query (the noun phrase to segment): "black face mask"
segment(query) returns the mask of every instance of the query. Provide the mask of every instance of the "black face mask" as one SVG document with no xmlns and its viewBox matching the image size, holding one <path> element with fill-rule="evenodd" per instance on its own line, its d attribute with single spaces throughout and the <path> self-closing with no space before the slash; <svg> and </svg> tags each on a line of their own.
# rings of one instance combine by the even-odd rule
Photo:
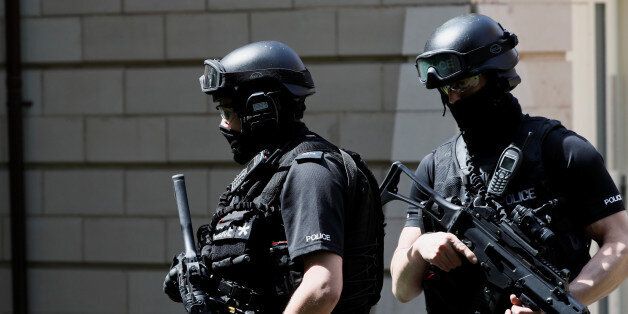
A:
<svg viewBox="0 0 628 314">
<path fill-rule="evenodd" d="M 449 104 L 445 95 L 443 95 L 443 100 L 451 111 L 453 116 L 457 123 L 469 148 L 488 149 L 492 149 L 503 142 L 508 141 L 517 126 L 521 118 L 521 109 L 515 98 L 511 95 L 501 90 L 489 82 L 481 89 L 472 95 L 459 100 L 453 104 Z"/>
<path fill-rule="evenodd" d="M 460 129 L 467 130 L 480 129 L 484 128 L 499 119 L 499 97 L 495 91 L 487 85 L 475 93 L 459 100 L 455 104 L 446 103 L 450 110 Z"/>
<path fill-rule="evenodd" d="M 231 148 L 233 155 L 234 161 L 242 165 L 244 165 L 260 151 L 252 140 L 252 139 L 245 135 L 240 132 L 225 128 L 221 125 L 219 128 L 221 132 L 228 142 Z"/>
</svg>

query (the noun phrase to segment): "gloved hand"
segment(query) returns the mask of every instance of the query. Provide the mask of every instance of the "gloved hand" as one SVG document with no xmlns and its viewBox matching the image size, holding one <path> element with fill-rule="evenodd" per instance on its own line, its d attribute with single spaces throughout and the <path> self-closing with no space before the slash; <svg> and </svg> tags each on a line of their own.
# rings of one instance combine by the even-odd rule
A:
<svg viewBox="0 0 628 314">
<path fill-rule="evenodd" d="M 163 290 L 168 296 L 172 301 L 181 303 L 182 301 L 181 295 L 179 287 L 179 282 L 180 278 L 183 273 L 183 266 L 184 252 L 174 256 L 172 264 L 170 270 L 166 275 L 163 285 Z"/>
<path fill-rule="evenodd" d="M 163 286 L 164 293 L 168 295 L 170 299 L 176 302 L 183 303 L 184 307 L 188 313 L 209 313 L 208 303 L 209 301 L 204 287 L 209 279 L 207 270 L 202 262 L 196 262 L 196 259 L 186 260 L 184 252 L 174 256 L 171 268 L 165 278 Z M 190 291 L 190 284 L 194 287 Z M 191 276 L 191 278 L 186 278 L 186 276 Z M 189 271 L 186 267 L 190 267 Z"/>
</svg>

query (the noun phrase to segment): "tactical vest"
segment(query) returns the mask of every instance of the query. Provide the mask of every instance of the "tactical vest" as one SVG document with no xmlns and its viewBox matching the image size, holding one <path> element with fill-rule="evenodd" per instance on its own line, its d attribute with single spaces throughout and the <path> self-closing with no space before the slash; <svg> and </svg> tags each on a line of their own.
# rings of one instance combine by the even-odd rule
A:
<svg viewBox="0 0 628 314">
<path fill-rule="evenodd" d="M 447 273 L 433 267 L 426 274 L 424 284 L 427 308 L 429 313 L 488 313 L 501 312 L 510 307 L 509 296 L 486 286 L 483 273 L 477 266 L 466 263 L 462 266 Z M 511 181 L 503 197 L 497 200 L 511 211 L 517 204 L 535 209 L 550 200 L 560 198 L 553 187 L 544 168 L 542 157 L 542 148 L 543 142 L 549 132 L 563 127 L 559 121 L 525 115 L 518 130 L 513 137 L 513 143 L 521 147 L 529 132 L 533 132 L 523 152 L 523 163 Z M 557 253 L 547 258 L 560 268 L 570 269 L 571 280 L 575 277 L 590 258 L 588 252 L 591 239 L 584 234 L 584 228 L 570 219 L 569 210 L 577 210 L 578 205 L 562 198 L 560 205 L 552 212 L 550 228 L 557 234 L 560 243 L 559 247 L 547 250 Z M 469 170 L 466 161 L 468 157 L 462 135 L 458 135 L 434 150 L 434 191 L 446 198 L 455 196 L 464 201 L 470 201 L 466 186 Z M 472 166 L 479 168 L 482 177 L 489 179 L 495 168 L 499 155 L 477 160 Z M 435 231 L 429 217 L 423 215 L 426 231 Z M 567 251 L 569 254 L 560 254 Z"/>
<path fill-rule="evenodd" d="M 216 289 L 217 297 L 227 298 L 237 307 L 268 313 L 279 313 L 285 308 L 290 297 L 301 282 L 303 265 L 296 263 L 289 258 L 287 242 L 280 210 L 280 199 L 281 191 L 292 162 L 300 156 L 321 152 L 331 156 L 345 166 L 349 184 L 346 192 L 345 229 L 343 260 L 343 291 L 334 313 L 365 312 L 378 301 L 383 279 L 383 216 L 378 192 L 363 190 L 376 182 L 357 154 L 351 156 L 317 135 L 310 133 L 300 140 L 290 144 L 272 154 L 264 151 L 254 158 L 227 188 L 220 198 L 218 208 L 210 224 L 198 228 L 198 237 L 211 270 L 219 279 Z M 356 200 L 359 192 L 362 201 Z M 365 206 L 364 201 L 368 201 L 370 205 Z M 374 205 L 380 210 L 372 210 Z"/>
</svg>

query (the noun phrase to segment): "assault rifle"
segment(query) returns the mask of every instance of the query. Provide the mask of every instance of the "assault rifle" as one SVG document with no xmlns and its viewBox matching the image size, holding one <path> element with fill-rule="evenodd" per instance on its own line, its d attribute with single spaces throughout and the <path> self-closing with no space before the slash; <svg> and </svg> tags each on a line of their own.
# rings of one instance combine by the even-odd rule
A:
<svg viewBox="0 0 628 314">
<path fill-rule="evenodd" d="M 209 270 L 200 256 L 198 255 L 193 234 L 193 230 L 190 215 L 184 175 L 178 174 L 172 177 L 177 205 L 181 229 L 183 236 L 185 248 L 183 256 L 180 260 L 180 268 L 172 270 L 180 272 L 177 275 L 180 295 L 187 311 L 194 314 L 211 313 L 227 313 L 254 314 L 255 312 L 240 309 L 231 305 L 223 299 L 210 296 L 207 292 L 212 289 L 216 280 Z"/>
<path fill-rule="evenodd" d="M 534 310 L 541 310 L 547 313 L 589 313 L 588 309 L 571 295 L 568 289 L 569 272 L 565 269 L 560 271 L 545 259 L 543 250 L 535 248 L 534 244 L 554 240 L 554 234 L 540 221 L 533 215 L 553 204 L 533 210 L 518 205 L 511 215 L 505 215 L 496 201 L 484 202 L 478 199 L 465 206 L 455 204 L 453 199 L 446 200 L 432 189 L 419 181 L 412 171 L 399 162 L 394 162 L 380 188 L 382 205 L 394 200 L 399 200 L 422 209 L 440 229 L 455 235 L 472 250 L 477 257 L 479 265 L 484 272 L 488 282 L 500 290 L 515 294 L 522 301 L 523 305 Z M 398 194 L 398 185 L 401 173 L 405 173 L 418 188 L 430 198 L 426 201 L 420 203 L 408 197 Z"/>
</svg>

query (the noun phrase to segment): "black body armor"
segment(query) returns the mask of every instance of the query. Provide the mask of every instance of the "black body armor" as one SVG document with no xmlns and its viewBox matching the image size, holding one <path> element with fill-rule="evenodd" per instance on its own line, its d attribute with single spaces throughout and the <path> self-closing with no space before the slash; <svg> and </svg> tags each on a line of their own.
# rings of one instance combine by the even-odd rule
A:
<svg viewBox="0 0 628 314">
<path fill-rule="evenodd" d="M 345 209 L 345 250 L 343 254 L 343 279 L 344 286 L 341 298 L 334 312 L 338 313 L 367 311 L 378 301 L 382 283 L 383 265 L 383 217 L 377 189 L 371 192 L 364 189 L 371 185 L 378 186 L 370 171 L 366 177 L 363 164 L 357 155 L 350 156 L 314 133 L 307 133 L 302 137 L 273 152 L 265 150 L 258 154 L 234 180 L 220 198 L 218 207 L 210 223 L 199 228 L 197 236 L 206 262 L 212 273 L 220 279 L 215 294 L 237 307 L 267 313 L 279 313 L 285 308 L 290 297 L 301 282 L 303 266 L 298 262 L 290 259 L 281 213 L 280 194 L 292 162 L 302 153 L 323 152 L 335 158 L 347 168 L 347 163 L 353 162 L 354 171 L 346 170 L 350 178 L 353 172 L 355 184 L 349 184 L 346 204 L 352 204 Z M 361 198 L 368 201 L 370 205 L 356 204 L 356 193 L 364 193 Z"/>
<path fill-rule="evenodd" d="M 549 179 L 543 165 L 542 154 L 542 142 L 550 131 L 562 127 L 558 121 L 524 115 L 513 139 L 514 144 L 521 146 L 529 132 L 533 132 L 523 152 L 524 162 L 513 178 L 503 196 L 498 201 L 511 211 L 517 205 L 536 208 L 554 199 L 559 199 L 559 205 L 550 214 L 550 228 L 558 237 L 558 247 L 546 249 L 550 255 L 546 257 L 556 266 L 570 270 L 571 280 L 575 277 L 590 258 L 589 253 L 590 238 L 584 234 L 584 228 L 569 217 L 569 210 L 576 210 L 578 205 L 560 197 Z M 447 273 L 432 266 L 426 273 L 423 283 L 425 290 L 426 302 L 429 313 L 500 313 L 511 306 L 509 296 L 488 286 L 481 269 L 469 263 L 465 263 L 461 266 Z M 465 202 L 470 201 L 468 178 L 470 169 L 467 162 L 467 151 L 461 135 L 458 135 L 434 150 L 434 191 L 446 198 L 455 197 Z M 486 184 L 493 171 L 500 155 L 475 159 L 471 167 L 477 167 Z M 424 226 L 427 232 L 435 231 L 428 216 L 423 215 Z"/>
</svg>

